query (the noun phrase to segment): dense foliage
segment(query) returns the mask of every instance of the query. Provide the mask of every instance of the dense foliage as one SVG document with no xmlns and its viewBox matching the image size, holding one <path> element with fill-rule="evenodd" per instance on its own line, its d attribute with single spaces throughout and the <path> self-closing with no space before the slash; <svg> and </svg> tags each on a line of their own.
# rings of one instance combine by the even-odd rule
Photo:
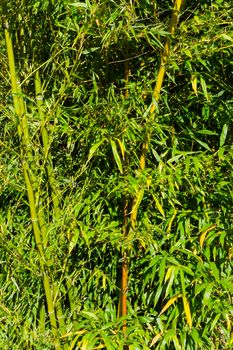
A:
<svg viewBox="0 0 233 350">
<path fill-rule="evenodd" d="M 83 349 L 122 349 L 127 344 L 131 350 L 145 349 L 226 349 L 232 348 L 232 305 L 233 161 L 232 130 L 233 100 L 232 96 L 233 64 L 233 12 L 230 0 L 184 2 L 176 31 L 172 38 L 171 51 L 156 115 L 153 120 L 148 119 L 151 104 L 156 103 L 152 97 L 165 41 L 169 35 L 168 28 L 173 5 L 172 1 L 77 1 L 59 0 L 28 1 L 13 0 L 1 7 L 3 27 L 0 33 L 1 87 L 0 140 L 1 144 L 0 173 L 0 349 L 7 349 Z M 127 252 L 129 271 L 128 298 L 128 315 L 121 317 L 119 307 L 122 255 Z M 9 29 L 12 38 L 16 68 L 20 89 L 12 93 L 5 32 Z M 58 335 L 53 331 L 45 285 L 47 273 L 58 326 Z M 152 131 L 145 169 L 139 170 L 141 150 L 148 128 Z M 138 211 L 136 227 L 125 234 L 125 227 L 130 226 L 131 202 L 135 197 Z M 27 174 L 31 181 L 38 218 L 33 219 Z M 43 243 L 38 244 L 34 235 L 37 220 Z M 15 107 L 18 101 L 24 104 L 18 114 Z M 122 321 L 127 321 L 127 330 L 122 332 Z M 24 130 L 27 123 L 29 134 L 28 139 Z M 19 119 L 26 116 L 26 124 Z"/>
</svg>

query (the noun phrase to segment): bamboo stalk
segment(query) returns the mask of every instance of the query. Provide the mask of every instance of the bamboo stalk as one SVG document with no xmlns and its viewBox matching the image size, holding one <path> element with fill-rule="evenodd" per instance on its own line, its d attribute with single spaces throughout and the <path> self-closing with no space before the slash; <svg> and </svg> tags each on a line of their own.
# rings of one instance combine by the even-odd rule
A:
<svg viewBox="0 0 233 350">
<path fill-rule="evenodd" d="M 127 303 L 128 281 L 128 257 L 127 250 L 124 250 L 123 252 L 121 270 L 121 285 L 120 294 L 119 309 L 119 313 L 121 317 L 126 317 L 127 315 Z M 127 237 L 128 233 L 128 211 L 129 203 L 128 198 L 124 198 L 123 217 L 123 234 L 125 238 Z M 125 96 L 126 100 L 129 96 L 129 90 L 128 85 L 130 72 L 128 60 L 125 63 L 125 84 L 126 82 Z M 126 319 L 123 320 L 122 328 L 123 334 L 126 334 L 127 328 L 127 326 Z M 124 171 L 127 172 L 128 168 L 128 163 L 127 156 L 126 154 L 124 161 Z M 124 345 L 122 349 L 126 350 L 128 349 L 128 345 Z M 128 49 L 126 52 L 128 53 Z"/>
<path fill-rule="evenodd" d="M 50 148 L 49 137 L 48 132 L 46 128 L 46 119 L 44 113 L 43 90 L 42 91 L 41 81 L 40 77 L 39 70 L 37 70 L 35 76 L 35 88 L 36 98 L 41 124 L 41 132 L 43 149 L 43 153 L 45 160 L 45 166 L 47 174 L 49 184 L 51 191 L 52 200 L 53 206 L 54 217 L 58 219 L 60 212 L 60 208 L 59 197 L 57 191 L 57 189 L 52 160 L 50 152 Z M 54 300 L 56 300 L 55 306 L 57 319 L 59 326 L 59 331 L 62 337 L 65 333 L 65 328 L 64 315 L 61 302 L 58 297 L 59 291 L 59 287 L 57 281 L 54 286 Z M 68 344 L 64 344 L 64 350 L 68 349 Z M 47 246 L 47 239 L 46 244 Z"/>
<path fill-rule="evenodd" d="M 52 163 L 51 154 L 49 153 L 50 147 L 49 140 L 49 136 L 46 127 L 46 121 L 44 113 L 43 93 L 42 89 L 40 76 L 39 71 L 40 70 L 37 70 L 35 76 L 35 90 L 38 109 L 39 114 L 41 122 L 41 132 L 43 147 L 43 152 L 45 159 L 46 163 L 46 167 L 48 179 L 51 190 L 52 200 L 54 209 L 54 213 L 56 217 L 59 213 L 59 198 L 58 194 L 56 190 L 56 181 L 54 176 L 54 172 Z"/>
<path fill-rule="evenodd" d="M 147 154 L 149 147 L 151 137 L 153 129 L 149 125 L 155 118 L 155 112 L 158 112 L 157 106 L 158 104 L 163 82 L 164 80 L 164 76 L 166 71 L 166 67 L 170 55 L 171 37 L 175 32 L 178 22 L 178 18 L 183 1 L 184 0 L 176 0 L 174 6 L 170 23 L 169 30 L 169 35 L 166 40 L 163 51 L 161 55 L 161 61 L 158 73 L 156 85 L 153 94 L 154 103 L 152 105 L 150 109 L 150 113 L 149 118 L 147 123 L 149 127 L 146 126 L 145 140 L 143 144 L 139 164 L 139 170 L 142 171 L 145 169 L 146 163 Z M 136 225 L 138 210 L 139 205 L 136 205 L 140 191 L 138 192 L 133 199 L 132 208 L 130 219 L 132 229 L 134 230 Z"/>
<path fill-rule="evenodd" d="M 11 81 L 13 100 L 16 115 L 18 116 L 19 120 L 18 128 L 18 132 L 21 142 L 22 149 L 22 153 L 23 157 L 27 159 L 27 162 L 33 164 L 33 156 L 31 148 L 31 142 L 29 133 L 27 120 L 25 106 L 19 82 L 18 81 L 15 67 L 15 63 L 13 46 L 8 23 L 6 20 L 6 14 L 5 16 L 4 29 L 8 55 L 9 68 Z M 42 231 L 43 236 L 43 240 L 45 240 L 47 234 L 46 227 L 43 215 L 41 209 L 38 213 L 40 226 Z M 30 175 L 34 188 L 38 188 L 37 183 L 36 185 L 36 180 L 33 174 L 33 169 L 29 169 Z"/>
<path fill-rule="evenodd" d="M 30 138 L 28 130 L 27 121 L 24 103 L 17 78 L 12 40 L 7 19 L 7 12 L 5 0 L 2 4 L 4 32 L 7 50 L 11 83 L 15 113 L 19 119 L 18 131 L 21 142 L 21 147 L 22 165 L 25 182 L 27 190 L 29 204 L 32 224 L 36 245 L 38 252 L 39 260 L 42 273 L 42 277 L 46 299 L 51 328 L 54 338 L 54 344 L 56 349 L 60 349 L 60 343 L 57 330 L 57 323 L 53 305 L 52 292 L 49 279 L 46 270 L 46 263 L 42 239 L 42 233 L 38 218 L 32 179 L 33 177 L 29 163 L 34 159 L 30 147 Z"/>
</svg>

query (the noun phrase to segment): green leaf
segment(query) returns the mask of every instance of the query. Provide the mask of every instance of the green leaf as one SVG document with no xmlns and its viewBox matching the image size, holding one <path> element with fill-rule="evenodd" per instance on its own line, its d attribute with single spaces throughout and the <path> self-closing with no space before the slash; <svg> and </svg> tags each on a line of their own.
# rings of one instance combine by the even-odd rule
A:
<svg viewBox="0 0 233 350">
<path fill-rule="evenodd" d="M 76 3 L 71 3 L 68 5 L 73 6 L 87 9 L 88 7 L 88 5 L 86 3 L 82 2 L 74 2 Z"/>
<path fill-rule="evenodd" d="M 166 257 L 163 257 L 161 260 L 160 264 L 159 273 L 159 282 L 161 285 L 163 281 L 165 276 L 166 262 Z"/>
<path fill-rule="evenodd" d="M 220 280 L 219 271 L 215 263 L 213 262 L 211 262 L 209 263 L 211 271 L 213 274 L 217 282 L 221 281 Z"/>
<path fill-rule="evenodd" d="M 154 195 L 153 196 L 154 200 L 156 204 L 157 208 L 162 216 L 165 218 L 165 213 L 163 208 L 157 197 Z"/>
<path fill-rule="evenodd" d="M 93 319 L 98 320 L 98 318 L 96 314 L 92 312 L 86 311 L 82 311 L 82 313 L 81 311 L 82 315 L 86 316 L 85 317 Z"/>
<path fill-rule="evenodd" d="M 231 36 L 224 33 L 220 35 L 220 37 L 228 41 L 229 41 L 233 42 L 233 33 L 231 33 Z"/>
<path fill-rule="evenodd" d="M 203 93 L 207 101 L 209 101 L 209 98 L 207 90 L 207 86 L 205 80 L 201 77 L 200 79 Z"/>
<path fill-rule="evenodd" d="M 203 303 L 204 307 L 206 304 L 207 306 L 210 300 L 211 295 L 213 288 L 213 284 L 208 284 L 205 290 L 203 297 Z"/>
<path fill-rule="evenodd" d="M 219 134 L 210 130 L 204 129 L 202 130 L 196 131 L 197 133 L 205 135 L 217 135 Z"/>
<path fill-rule="evenodd" d="M 228 131 L 228 129 L 229 125 L 225 123 L 222 129 L 222 131 L 220 137 L 220 147 L 222 147 L 225 143 Z"/>
<path fill-rule="evenodd" d="M 206 149 L 210 151 L 211 151 L 211 150 L 207 143 L 204 142 L 200 140 L 195 138 L 196 142 L 198 143 Z"/>
<path fill-rule="evenodd" d="M 82 51 L 82 54 L 85 55 L 89 54 L 98 50 L 100 47 L 92 47 L 94 48 L 89 48 Z"/>
<path fill-rule="evenodd" d="M 119 154 L 117 150 L 117 148 L 116 144 L 114 140 L 110 140 L 111 145 L 113 153 L 113 155 L 119 170 L 122 175 L 123 173 L 123 169 L 121 160 Z"/>
<path fill-rule="evenodd" d="M 93 156 L 100 146 L 105 140 L 106 139 L 102 139 L 102 140 L 93 145 L 90 150 L 89 153 L 87 161 L 87 163 L 91 160 Z"/>
</svg>

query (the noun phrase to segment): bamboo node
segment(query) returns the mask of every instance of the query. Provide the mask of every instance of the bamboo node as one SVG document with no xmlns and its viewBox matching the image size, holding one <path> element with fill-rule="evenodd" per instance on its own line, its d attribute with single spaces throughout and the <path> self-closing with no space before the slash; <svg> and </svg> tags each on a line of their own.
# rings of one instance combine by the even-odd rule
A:
<svg viewBox="0 0 233 350">
<path fill-rule="evenodd" d="M 38 220 L 38 218 L 31 218 L 32 223 L 33 222 L 37 222 Z"/>
</svg>

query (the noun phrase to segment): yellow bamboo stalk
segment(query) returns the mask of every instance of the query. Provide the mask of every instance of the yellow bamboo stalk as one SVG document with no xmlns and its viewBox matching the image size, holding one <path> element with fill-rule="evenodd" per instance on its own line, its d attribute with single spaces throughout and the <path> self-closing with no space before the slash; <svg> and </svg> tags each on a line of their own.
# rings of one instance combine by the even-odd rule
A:
<svg viewBox="0 0 233 350">
<path fill-rule="evenodd" d="M 183 0 L 175 0 L 175 2 L 169 27 L 169 36 L 167 36 L 163 52 L 162 50 L 160 66 L 158 73 L 156 85 L 153 94 L 153 102 L 150 109 L 150 113 L 149 117 L 148 124 L 155 120 L 155 112 L 158 112 L 157 106 L 158 104 L 163 82 L 164 80 L 164 76 L 166 71 L 166 67 L 170 54 L 171 38 L 174 34 L 178 23 L 178 19 Z M 150 142 L 152 131 L 151 127 L 146 128 L 145 140 L 143 144 L 139 164 L 139 170 L 142 171 L 145 169 L 146 163 L 147 154 Z M 132 229 L 135 229 L 137 218 L 139 204 L 138 207 L 136 204 L 139 198 L 140 190 L 135 196 L 133 200 L 131 214 L 130 218 L 131 224 Z"/>
</svg>

